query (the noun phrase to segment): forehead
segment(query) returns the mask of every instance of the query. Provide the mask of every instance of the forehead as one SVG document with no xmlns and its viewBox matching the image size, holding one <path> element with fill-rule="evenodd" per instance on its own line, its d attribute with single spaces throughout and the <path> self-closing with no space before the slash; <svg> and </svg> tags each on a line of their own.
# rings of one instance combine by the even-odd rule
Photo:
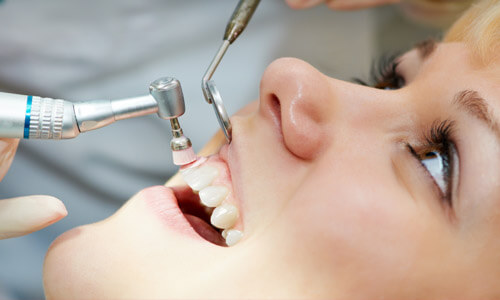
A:
<svg viewBox="0 0 500 300">
<path fill-rule="evenodd" d="M 479 91 L 483 97 L 488 98 L 492 106 L 500 106 L 500 58 L 486 65 L 479 63 L 472 51 L 463 43 L 437 43 L 430 52 L 428 47 L 415 48 L 403 55 L 400 59 L 400 71 L 405 78 L 408 84 L 418 85 L 421 88 L 443 95 L 444 92 L 447 95 L 456 93 L 460 90 L 470 89 Z"/>
<path fill-rule="evenodd" d="M 480 58 L 477 49 L 469 48 L 465 43 L 457 42 L 452 43 L 437 43 L 433 49 L 434 50 L 428 51 L 429 47 L 420 47 L 414 50 L 419 56 L 421 60 L 429 65 L 446 69 L 451 71 L 456 70 L 461 72 L 450 74 L 454 77 L 470 77 L 479 76 L 490 81 L 494 81 L 498 84 L 500 84 L 500 58 L 490 60 L 488 63 L 483 63 Z"/>
</svg>

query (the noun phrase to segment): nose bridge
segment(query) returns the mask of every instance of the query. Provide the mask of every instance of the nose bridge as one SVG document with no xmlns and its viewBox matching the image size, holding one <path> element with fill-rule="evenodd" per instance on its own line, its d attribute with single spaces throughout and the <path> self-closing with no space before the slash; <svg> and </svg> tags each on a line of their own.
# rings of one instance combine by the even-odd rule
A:
<svg viewBox="0 0 500 300">
<path fill-rule="evenodd" d="M 381 90 L 335 79 L 330 79 L 330 85 L 331 93 L 337 102 L 336 109 L 334 116 L 336 120 L 348 122 L 349 126 L 364 130 L 377 129 L 377 130 L 389 127 L 403 116 L 408 116 L 411 105 L 404 99 L 408 99 L 404 90 Z"/>
</svg>

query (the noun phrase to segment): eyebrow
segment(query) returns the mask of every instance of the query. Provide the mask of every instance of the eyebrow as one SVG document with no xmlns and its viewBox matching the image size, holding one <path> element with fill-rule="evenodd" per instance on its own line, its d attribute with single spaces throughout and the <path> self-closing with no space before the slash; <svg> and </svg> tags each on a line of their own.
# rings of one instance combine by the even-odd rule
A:
<svg viewBox="0 0 500 300">
<path fill-rule="evenodd" d="M 473 90 L 465 90 L 456 94 L 453 101 L 453 104 L 458 106 L 462 110 L 471 115 L 482 121 L 490 128 L 491 128 L 498 138 L 500 139 L 500 128 L 498 123 L 492 113 L 491 108 L 486 100 L 480 96 L 478 92 Z"/>
<path fill-rule="evenodd" d="M 430 56 L 433 53 L 437 46 L 437 42 L 436 40 L 432 38 L 428 38 L 428 39 L 422 41 L 416 44 L 415 47 L 419 53 L 420 57 L 424 60 Z"/>
<path fill-rule="evenodd" d="M 494 133 L 500 141 L 500 126 L 491 112 L 491 108 L 487 101 L 476 91 L 472 90 L 463 90 L 455 95 L 453 102 L 453 104 L 458 106 L 458 108 L 475 117 L 486 124 Z M 437 40 L 430 38 L 417 43 L 415 46 L 420 56 L 424 61 L 427 58 L 433 53 L 437 46 Z"/>
</svg>

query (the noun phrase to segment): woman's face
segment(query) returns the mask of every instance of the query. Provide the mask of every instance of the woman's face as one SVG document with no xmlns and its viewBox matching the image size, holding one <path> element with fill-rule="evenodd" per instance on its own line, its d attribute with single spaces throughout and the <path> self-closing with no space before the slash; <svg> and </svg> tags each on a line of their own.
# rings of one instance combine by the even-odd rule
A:
<svg viewBox="0 0 500 300">
<path fill-rule="evenodd" d="M 263 298 L 387 298 L 471 298 L 499 296 L 500 262 L 500 157 L 498 116 L 500 92 L 499 68 L 477 68 L 465 46 L 459 43 L 432 45 L 428 43 L 400 57 L 394 73 L 388 69 L 378 89 L 341 81 L 325 76 L 303 61 L 287 58 L 277 60 L 268 67 L 262 78 L 259 103 L 232 118 L 233 142 L 205 164 L 219 169 L 215 182 L 230 189 L 229 201 L 239 208 L 239 219 L 235 226 L 243 231 L 244 238 L 233 247 L 222 247 L 209 242 L 195 233 L 177 207 L 177 203 L 193 197 L 187 188 L 172 190 L 162 187 L 152 187 L 138 193 L 112 217 L 101 222 L 73 229 L 57 239 L 48 251 L 44 269 L 44 285 L 48 298 Z"/>
</svg>

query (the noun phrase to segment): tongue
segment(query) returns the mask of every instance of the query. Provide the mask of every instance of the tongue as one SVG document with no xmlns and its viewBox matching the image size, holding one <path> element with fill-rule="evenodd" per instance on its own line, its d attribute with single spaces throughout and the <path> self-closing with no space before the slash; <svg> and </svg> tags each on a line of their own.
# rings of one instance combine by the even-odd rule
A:
<svg viewBox="0 0 500 300">
<path fill-rule="evenodd" d="M 226 246 L 225 240 L 224 239 L 219 232 L 215 229 L 209 224 L 200 218 L 196 216 L 189 214 L 185 214 L 185 216 L 188 221 L 197 233 L 208 241 L 217 245 Z"/>
</svg>

